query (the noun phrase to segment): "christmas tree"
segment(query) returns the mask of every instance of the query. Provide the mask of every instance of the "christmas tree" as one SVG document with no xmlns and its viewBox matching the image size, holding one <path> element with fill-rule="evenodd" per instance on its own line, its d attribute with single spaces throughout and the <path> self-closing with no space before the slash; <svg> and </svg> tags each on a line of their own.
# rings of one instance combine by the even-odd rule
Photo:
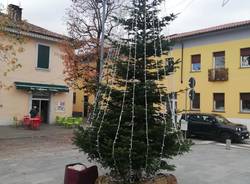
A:
<svg viewBox="0 0 250 184">
<path fill-rule="evenodd" d="M 128 18 L 115 18 L 129 34 L 129 38 L 123 38 L 116 44 L 118 45 L 111 66 L 111 79 L 106 83 L 102 83 L 98 94 L 97 95 L 94 111 L 90 118 L 91 126 L 87 128 L 80 127 L 75 133 L 74 142 L 80 149 L 88 155 L 89 159 L 99 162 L 104 167 L 109 169 L 112 177 L 116 179 L 116 182 L 127 183 L 138 182 L 146 178 L 154 176 L 161 168 L 171 170 L 175 167 L 167 163 L 167 159 L 170 159 L 177 155 L 189 150 L 190 144 L 189 142 L 180 138 L 180 132 L 175 129 L 170 118 L 171 114 L 166 112 L 167 94 L 167 90 L 161 82 L 168 75 L 169 67 L 164 64 L 163 53 L 169 49 L 160 32 L 169 22 L 176 17 L 172 14 L 159 19 L 157 15 L 159 12 L 158 8 L 163 0 L 133 0 L 128 10 L 130 14 Z"/>
</svg>

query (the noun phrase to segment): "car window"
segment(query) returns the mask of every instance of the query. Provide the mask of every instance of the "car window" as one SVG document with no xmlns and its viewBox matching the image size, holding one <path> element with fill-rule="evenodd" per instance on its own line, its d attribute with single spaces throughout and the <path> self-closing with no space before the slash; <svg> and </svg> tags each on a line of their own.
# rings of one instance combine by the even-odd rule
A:
<svg viewBox="0 0 250 184">
<path fill-rule="evenodd" d="M 201 115 L 197 115 L 193 114 L 192 116 L 191 114 L 189 120 L 194 121 L 202 121 L 202 116 Z"/>
<path fill-rule="evenodd" d="M 227 119 L 222 116 L 216 115 L 215 117 L 218 123 L 225 124 L 230 124 L 232 123 L 227 120 Z"/>
<path fill-rule="evenodd" d="M 205 122 L 209 122 L 210 123 L 215 121 L 215 118 L 211 116 L 205 115 L 204 114 L 203 119 Z"/>
</svg>

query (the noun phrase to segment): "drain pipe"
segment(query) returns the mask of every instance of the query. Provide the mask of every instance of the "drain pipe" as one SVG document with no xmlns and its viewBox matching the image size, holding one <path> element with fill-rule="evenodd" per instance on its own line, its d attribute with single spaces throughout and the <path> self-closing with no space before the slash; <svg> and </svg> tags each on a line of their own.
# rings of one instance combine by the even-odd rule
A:
<svg viewBox="0 0 250 184">
<path fill-rule="evenodd" d="M 181 83 L 183 83 L 183 66 L 184 52 L 184 44 L 182 40 L 181 43 Z"/>
</svg>

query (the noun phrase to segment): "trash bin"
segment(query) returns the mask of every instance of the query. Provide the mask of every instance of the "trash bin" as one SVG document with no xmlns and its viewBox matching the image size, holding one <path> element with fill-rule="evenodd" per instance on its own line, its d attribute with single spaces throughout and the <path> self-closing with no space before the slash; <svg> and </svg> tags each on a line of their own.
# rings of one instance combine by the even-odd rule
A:
<svg viewBox="0 0 250 184">
<path fill-rule="evenodd" d="M 64 184 L 94 184 L 96 179 L 98 178 L 98 171 L 97 166 L 92 166 L 88 168 L 83 164 L 81 163 L 74 163 L 72 164 L 66 165 L 65 169 Z"/>
</svg>

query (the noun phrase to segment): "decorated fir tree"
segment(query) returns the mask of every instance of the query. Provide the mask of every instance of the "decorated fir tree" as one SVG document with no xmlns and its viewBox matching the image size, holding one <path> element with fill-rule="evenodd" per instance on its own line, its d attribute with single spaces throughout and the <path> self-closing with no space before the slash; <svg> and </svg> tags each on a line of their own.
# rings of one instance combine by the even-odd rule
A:
<svg viewBox="0 0 250 184">
<path fill-rule="evenodd" d="M 108 70 L 111 76 L 108 82 L 102 84 L 99 89 L 93 111 L 90 118 L 90 127 L 84 128 L 80 127 L 75 133 L 74 142 L 80 149 L 88 155 L 89 159 L 99 162 L 102 166 L 109 169 L 111 175 L 117 182 L 126 183 L 138 182 L 146 178 L 154 176 L 160 169 L 165 169 L 172 170 L 174 166 L 168 164 L 168 160 L 177 155 L 189 150 L 190 145 L 188 141 L 180 139 L 180 133 L 173 124 L 170 117 L 170 113 L 165 109 L 167 101 L 167 90 L 161 81 L 168 75 L 169 67 L 165 66 L 165 62 L 163 54 L 168 48 L 160 32 L 175 16 L 171 15 L 160 18 L 157 16 L 159 12 L 158 8 L 163 0 L 133 0 L 128 10 L 130 14 L 128 18 L 116 18 L 121 24 L 124 29 L 130 34 L 128 39 L 123 38 L 118 41 L 115 56 L 109 58 L 113 61 L 108 62 L 112 67 Z"/>
</svg>

